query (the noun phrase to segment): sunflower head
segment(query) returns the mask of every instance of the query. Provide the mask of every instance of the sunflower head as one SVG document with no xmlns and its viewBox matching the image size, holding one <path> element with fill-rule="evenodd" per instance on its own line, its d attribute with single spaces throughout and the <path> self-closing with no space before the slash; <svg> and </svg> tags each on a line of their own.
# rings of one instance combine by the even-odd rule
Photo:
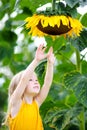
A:
<svg viewBox="0 0 87 130">
<path fill-rule="evenodd" d="M 72 11 L 69 11 L 72 9 L 67 5 L 63 4 L 62 2 L 58 2 L 55 7 L 56 8 L 46 8 L 46 10 L 41 11 L 41 10 L 36 12 L 32 17 L 29 17 L 25 19 L 26 23 L 26 28 L 31 30 L 30 31 L 29 34 L 32 34 L 32 36 L 43 36 L 47 35 L 54 36 L 61 35 L 76 36 L 74 35 L 78 36 L 80 35 L 80 31 L 82 31 L 82 25 L 77 19 L 73 18 L 73 13 L 69 13 L 71 12 L 75 12 L 76 8 L 77 7 L 73 7 Z"/>
</svg>

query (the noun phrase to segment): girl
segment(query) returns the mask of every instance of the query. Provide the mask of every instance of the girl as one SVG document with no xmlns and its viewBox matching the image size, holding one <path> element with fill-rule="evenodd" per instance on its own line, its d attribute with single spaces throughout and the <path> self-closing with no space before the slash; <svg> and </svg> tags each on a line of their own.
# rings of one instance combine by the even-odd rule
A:
<svg viewBox="0 0 87 130">
<path fill-rule="evenodd" d="M 8 111 L 8 115 L 7 119 L 9 127 L 10 130 L 43 130 L 43 127 L 41 118 L 39 112 L 39 108 L 43 102 L 46 98 L 48 94 L 52 82 L 53 76 L 53 65 L 55 60 L 52 47 L 49 50 L 47 54 L 43 53 L 45 52 L 45 47 L 43 50 L 43 45 L 41 45 L 37 48 L 36 52 L 35 57 L 31 64 L 23 71 L 20 72 L 14 76 L 10 84 L 9 91 L 9 100 Z M 36 67 L 41 60 L 45 59 L 46 57 L 47 59 L 47 69 L 45 77 L 43 86 L 42 87 L 40 91 L 40 85 L 37 79 L 37 77 L 34 71 Z"/>
</svg>

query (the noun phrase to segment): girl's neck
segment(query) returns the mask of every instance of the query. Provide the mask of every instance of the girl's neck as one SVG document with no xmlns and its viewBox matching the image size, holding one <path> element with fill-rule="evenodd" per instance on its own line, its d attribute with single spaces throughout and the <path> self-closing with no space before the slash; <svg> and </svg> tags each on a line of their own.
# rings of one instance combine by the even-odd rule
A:
<svg viewBox="0 0 87 130">
<path fill-rule="evenodd" d="M 28 104 L 32 104 L 33 100 L 33 96 L 28 95 L 24 95 L 23 100 Z"/>
</svg>

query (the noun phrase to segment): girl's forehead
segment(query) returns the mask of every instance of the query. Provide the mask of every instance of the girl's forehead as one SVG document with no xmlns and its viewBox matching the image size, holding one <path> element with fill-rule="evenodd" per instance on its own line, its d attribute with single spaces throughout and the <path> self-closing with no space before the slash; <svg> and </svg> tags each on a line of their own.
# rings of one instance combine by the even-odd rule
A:
<svg viewBox="0 0 87 130">
<path fill-rule="evenodd" d="M 37 80 L 37 75 L 34 73 L 33 72 L 32 78 L 36 78 Z"/>
</svg>

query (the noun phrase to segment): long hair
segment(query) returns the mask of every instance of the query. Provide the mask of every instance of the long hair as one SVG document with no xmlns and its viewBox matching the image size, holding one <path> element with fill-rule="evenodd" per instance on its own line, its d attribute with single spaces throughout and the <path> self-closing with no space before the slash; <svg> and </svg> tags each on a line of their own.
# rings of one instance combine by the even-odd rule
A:
<svg viewBox="0 0 87 130">
<path fill-rule="evenodd" d="M 8 94 L 8 105 L 7 112 L 4 123 L 1 125 L 7 125 L 8 127 L 8 121 L 10 113 L 10 107 L 9 103 L 11 96 L 16 88 L 22 76 L 24 71 L 22 71 L 18 73 L 14 76 L 13 77 L 9 85 Z"/>
</svg>

